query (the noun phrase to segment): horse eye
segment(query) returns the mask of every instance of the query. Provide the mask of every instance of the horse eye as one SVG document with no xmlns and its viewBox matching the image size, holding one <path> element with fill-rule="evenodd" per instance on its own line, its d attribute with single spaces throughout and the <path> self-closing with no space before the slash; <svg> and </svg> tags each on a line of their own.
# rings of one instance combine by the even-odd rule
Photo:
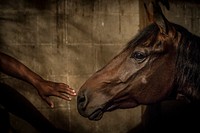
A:
<svg viewBox="0 0 200 133">
<path fill-rule="evenodd" d="M 135 52 L 131 55 L 131 58 L 133 58 L 138 61 L 141 62 L 145 60 L 146 58 L 146 54 L 142 52 L 137 51 Z"/>
</svg>

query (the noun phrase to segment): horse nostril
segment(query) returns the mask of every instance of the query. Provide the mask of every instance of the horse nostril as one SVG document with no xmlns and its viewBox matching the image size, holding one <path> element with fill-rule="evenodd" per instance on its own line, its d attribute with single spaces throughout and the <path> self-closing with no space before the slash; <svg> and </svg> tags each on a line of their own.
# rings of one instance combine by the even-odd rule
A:
<svg viewBox="0 0 200 133">
<path fill-rule="evenodd" d="M 85 110 L 88 100 L 87 102 L 87 98 L 83 92 L 82 94 L 78 95 L 78 100 L 77 98 L 78 104 L 78 108 L 82 110 L 83 112 Z"/>
</svg>

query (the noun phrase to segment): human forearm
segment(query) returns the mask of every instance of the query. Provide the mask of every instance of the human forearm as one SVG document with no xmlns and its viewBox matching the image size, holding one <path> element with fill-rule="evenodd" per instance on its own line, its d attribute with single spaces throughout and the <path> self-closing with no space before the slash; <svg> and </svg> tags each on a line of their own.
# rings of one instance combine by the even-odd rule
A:
<svg viewBox="0 0 200 133">
<path fill-rule="evenodd" d="M 25 81 L 35 86 L 39 80 L 42 80 L 42 78 L 38 75 L 32 71 L 30 69 L 20 62 L 12 57 L 0 52 L 0 70 L 4 73 L 6 74 L 14 77 Z"/>
</svg>

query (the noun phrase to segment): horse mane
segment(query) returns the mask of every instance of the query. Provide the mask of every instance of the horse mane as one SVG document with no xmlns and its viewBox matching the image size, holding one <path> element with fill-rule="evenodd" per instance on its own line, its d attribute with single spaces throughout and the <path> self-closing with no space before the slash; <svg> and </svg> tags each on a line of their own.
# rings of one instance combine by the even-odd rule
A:
<svg viewBox="0 0 200 133">
<path fill-rule="evenodd" d="M 191 100 L 197 100 L 200 98 L 199 94 L 200 86 L 200 46 L 199 41 L 200 43 L 200 37 L 197 36 L 193 34 L 181 26 L 176 24 L 173 24 L 176 29 L 180 34 L 181 32 L 181 37 L 178 46 L 178 52 L 176 66 L 177 69 L 176 82 L 178 86 L 178 91 L 179 91 L 189 98 Z"/>
</svg>

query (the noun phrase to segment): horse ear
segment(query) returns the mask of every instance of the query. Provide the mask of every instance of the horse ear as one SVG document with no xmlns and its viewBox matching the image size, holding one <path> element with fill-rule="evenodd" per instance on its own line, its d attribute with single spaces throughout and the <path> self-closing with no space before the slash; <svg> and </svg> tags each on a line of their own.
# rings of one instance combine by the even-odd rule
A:
<svg viewBox="0 0 200 133">
<path fill-rule="evenodd" d="M 145 3 L 144 4 L 145 10 L 147 14 L 148 20 L 151 22 L 153 22 L 153 15 L 148 9 Z M 149 8 L 151 7 L 153 6 L 149 6 Z M 151 8 L 150 10 L 152 10 Z"/>
<path fill-rule="evenodd" d="M 149 9 L 148 11 L 148 9 L 145 3 L 144 6 L 147 13 L 148 18 L 150 22 L 153 22 L 157 24 L 159 28 L 161 33 L 164 34 L 168 34 L 168 33 L 170 29 L 170 23 L 165 17 L 162 12 L 161 8 L 158 3 L 159 2 L 153 3 L 155 2 L 151 2 L 149 6 Z M 149 10 L 151 10 L 150 12 Z"/>
<path fill-rule="evenodd" d="M 155 0 L 156 3 L 160 3 L 158 2 L 162 3 L 162 5 L 166 7 L 168 11 L 170 8 L 169 1 L 167 0 Z"/>
<path fill-rule="evenodd" d="M 170 25 L 169 27 L 170 23 L 169 22 L 165 17 L 162 12 L 161 8 L 158 3 L 153 3 L 153 11 L 154 21 L 158 26 L 160 30 L 160 32 L 164 34 L 168 34 L 169 29 Z"/>
</svg>

